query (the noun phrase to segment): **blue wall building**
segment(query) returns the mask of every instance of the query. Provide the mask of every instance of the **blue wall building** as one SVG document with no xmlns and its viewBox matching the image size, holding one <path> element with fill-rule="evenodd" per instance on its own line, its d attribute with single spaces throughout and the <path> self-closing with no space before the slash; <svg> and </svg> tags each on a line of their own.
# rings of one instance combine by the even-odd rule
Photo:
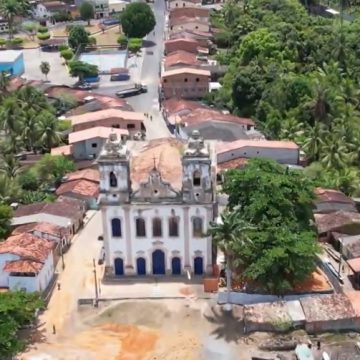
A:
<svg viewBox="0 0 360 360">
<path fill-rule="evenodd" d="M 23 74 L 25 69 L 24 66 L 24 60 L 22 51 L 8 50 L 4 50 L 6 51 L 0 51 L 0 72 L 7 72 L 12 76 L 19 76 Z"/>
</svg>

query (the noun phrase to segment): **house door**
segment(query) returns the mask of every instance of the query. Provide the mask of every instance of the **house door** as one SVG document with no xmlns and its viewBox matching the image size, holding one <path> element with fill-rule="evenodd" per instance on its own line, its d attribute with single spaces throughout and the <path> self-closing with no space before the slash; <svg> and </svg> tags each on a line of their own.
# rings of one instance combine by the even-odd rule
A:
<svg viewBox="0 0 360 360">
<path fill-rule="evenodd" d="M 160 250 L 155 250 L 152 255 L 153 269 L 153 274 L 156 275 L 165 275 L 165 257 L 164 252 Z"/>
<path fill-rule="evenodd" d="M 124 275 L 124 272 L 123 259 L 119 258 L 117 258 L 114 260 L 115 274 L 116 275 Z"/>
<path fill-rule="evenodd" d="M 203 258 L 201 257 L 195 257 L 194 262 L 194 274 L 197 275 L 202 275 L 203 273 Z"/>
<path fill-rule="evenodd" d="M 138 258 L 136 262 L 137 264 L 137 274 L 140 275 L 146 275 L 146 260 L 144 258 L 140 257 L 141 258 Z"/>
<path fill-rule="evenodd" d="M 172 274 L 175 275 L 180 275 L 181 273 L 181 261 L 179 257 L 176 257 L 172 258 Z"/>
</svg>

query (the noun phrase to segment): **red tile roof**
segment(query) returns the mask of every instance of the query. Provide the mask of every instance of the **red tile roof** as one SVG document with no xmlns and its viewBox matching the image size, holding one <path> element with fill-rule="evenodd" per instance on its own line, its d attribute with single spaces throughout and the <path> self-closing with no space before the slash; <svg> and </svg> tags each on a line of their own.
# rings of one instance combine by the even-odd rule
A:
<svg viewBox="0 0 360 360">
<path fill-rule="evenodd" d="M 4 268 L 3 266 L 3 271 L 6 272 L 31 273 L 35 273 L 35 274 L 39 273 L 42 268 L 45 264 L 42 262 L 33 261 L 29 260 L 13 260 L 15 261 L 10 261 L 6 262 Z"/>
<path fill-rule="evenodd" d="M 91 181 L 85 180 L 83 180 L 79 179 L 81 180 L 76 180 L 64 183 L 60 185 L 60 186 L 56 191 L 56 195 L 61 195 L 71 193 L 77 194 L 88 197 L 97 197 L 99 193 L 99 185 Z"/>
<path fill-rule="evenodd" d="M 244 125 L 254 126 L 255 125 L 254 121 L 248 118 L 243 118 L 233 115 L 229 114 L 225 114 L 220 111 L 212 109 L 206 108 L 197 108 L 187 115 L 181 117 L 181 122 L 185 124 L 192 125 L 201 123 L 209 121 L 221 121 L 239 124 Z"/>
<path fill-rule="evenodd" d="M 118 137 L 124 136 L 128 136 L 129 135 L 129 131 L 125 129 L 120 129 L 101 126 L 97 126 L 91 128 L 70 133 L 69 136 L 69 144 L 71 144 L 92 139 L 97 138 L 108 139 L 110 134 L 114 133 L 118 135 Z"/>
<path fill-rule="evenodd" d="M 360 257 L 356 258 L 355 258 L 348 260 L 347 259 L 347 263 L 351 269 L 355 272 L 360 272 Z"/>
<path fill-rule="evenodd" d="M 98 183 L 100 182 L 100 174 L 98 169 L 85 169 L 77 171 L 70 173 L 69 172 L 66 176 L 67 179 L 66 182 L 77 180 L 81 179 L 91 181 Z"/>
<path fill-rule="evenodd" d="M 349 204 L 354 204 L 353 200 L 345 195 L 345 194 L 338 190 L 331 189 L 317 188 L 314 191 L 314 192 L 316 196 L 316 203 L 327 202 L 333 202 Z"/>
<path fill-rule="evenodd" d="M 201 19 L 194 17 L 181 16 L 181 17 L 170 18 L 170 20 L 169 22 L 171 26 L 182 25 L 182 24 L 191 23 L 195 23 L 203 25 L 209 25 L 209 22 L 203 19 Z"/>
<path fill-rule="evenodd" d="M 61 155 L 68 156 L 72 154 L 73 147 L 71 146 L 73 145 L 65 145 L 57 147 L 51 149 L 51 155 L 55 156 L 57 155 Z"/>
<path fill-rule="evenodd" d="M 325 233 L 330 231 L 345 232 L 345 228 L 350 227 L 352 235 L 360 234 L 360 214 L 355 212 L 349 212 L 341 210 L 332 213 L 326 214 L 314 214 L 315 223 L 319 234 Z"/>
<path fill-rule="evenodd" d="M 170 9 L 169 17 L 172 18 L 185 17 L 196 18 L 194 17 L 204 18 L 209 17 L 209 13 L 210 13 L 209 9 L 198 7 L 181 7 L 183 8 L 178 8 Z"/>
<path fill-rule="evenodd" d="M 230 160 L 217 165 L 218 171 L 222 171 L 232 169 L 236 169 L 242 167 L 247 163 L 249 159 L 245 158 L 238 158 L 236 159 Z"/>
<path fill-rule="evenodd" d="M 31 233 L 34 231 L 38 231 L 44 233 L 58 236 L 60 232 L 65 232 L 67 228 L 45 222 L 40 222 L 38 223 L 33 223 L 21 225 L 17 227 L 13 230 L 11 235 L 18 235 L 24 233 Z"/>
<path fill-rule="evenodd" d="M 6 240 L 0 243 L 0 254 L 4 254 L 8 253 L 16 255 L 24 259 L 28 259 L 30 260 L 44 262 L 47 258 L 53 249 L 56 245 L 56 243 L 34 236 L 28 233 L 25 233 L 17 235 L 11 236 Z"/>
<path fill-rule="evenodd" d="M 17 227 L 12 231 L 11 236 L 20 234 L 24 233 L 28 233 L 32 232 L 32 231 L 37 224 L 38 223 L 31 223 L 27 224 L 21 225 Z"/>
<path fill-rule="evenodd" d="M 178 65 L 185 65 L 190 66 L 197 65 L 200 63 L 197 59 L 195 54 L 181 50 L 180 50 L 173 52 L 165 57 L 165 66 L 166 68 Z"/>
<path fill-rule="evenodd" d="M 198 108 L 206 108 L 206 106 L 198 102 L 189 100 L 185 100 L 176 98 L 171 98 L 169 99 L 164 101 L 163 104 L 164 110 L 169 114 L 167 115 L 172 115 L 185 110 L 192 111 Z"/>
</svg>

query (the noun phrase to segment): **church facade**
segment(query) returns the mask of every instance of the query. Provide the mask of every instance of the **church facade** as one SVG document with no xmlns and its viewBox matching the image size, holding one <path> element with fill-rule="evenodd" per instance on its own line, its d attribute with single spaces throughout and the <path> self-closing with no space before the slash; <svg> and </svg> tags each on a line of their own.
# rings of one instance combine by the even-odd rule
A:
<svg viewBox="0 0 360 360">
<path fill-rule="evenodd" d="M 197 131 L 187 142 L 171 138 L 158 139 L 147 142 L 129 141 L 125 144 L 112 133 L 99 156 L 98 163 L 100 174 L 100 191 L 99 202 L 102 214 L 105 255 L 105 276 L 144 275 L 180 275 L 189 272 L 195 275 L 200 275 L 212 272 L 212 239 L 206 235 L 209 222 L 214 219 L 215 199 L 215 155 L 211 144 L 205 143 Z"/>
</svg>

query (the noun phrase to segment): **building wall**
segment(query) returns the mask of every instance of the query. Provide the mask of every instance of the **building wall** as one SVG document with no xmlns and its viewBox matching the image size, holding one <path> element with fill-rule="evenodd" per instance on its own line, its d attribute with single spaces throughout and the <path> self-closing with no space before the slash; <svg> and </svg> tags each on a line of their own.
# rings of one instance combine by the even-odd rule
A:
<svg viewBox="0 0 360 360">
<path fill-rule="evenodd" d="M 106 257 L 106 266 L 112 267 L 114 263 L 114 259 L 118 257 L 123 258 L 125 269 L 125 273 L 130 275 L 137 272 L 136 265 L 136 258 L 141 257 L 146 258 L 146 271 L 148 275 L 152 274 L 152 253 L 157 249 L 163 250 L 165 254 L 165 262 L 166 272 L 171 274 L 172 270 L 171 263 L 172 258 L 177 255 L 181 260 L 181 266 L 182 272 L 194 270 L 194 258 L 197 256 L 203 256 L 204 271 L 210 271 L 212 263 L 212 254 L 211 239 L 206 237 L 194 237 L 192 231 L 192 217 L 197 216 L 203 218 L 203 231 L 205 234 L 209 222 L 213 220 L 212 205 L 190 205 L 190 206 L 170 204 L 152 205 L 133 205 L 115 206 L 106 206 L 102 208 L 103 216 L 104 238 L 104 242 Z M 179 229 L 178 237 L 170 237 L 168 231 L 168 219 L 172 216 L 172 211 L 174 211 L 175 216 L 179 217 L 178 229 Z M 144 219 L 146 224 L 146 237 L 136 237 L 136 230 L 135 219 L 139 216 L 139 212 Z M 111 219 L 120 218 L 122 226 L 122 237 L 112 237 Z M 162 237 L 153 237 L 152 230 L 152 218 L 159 217 L 162 221 Z"/>
<path fill-rule="evenodd" d="M 15 290 L 24 289 L 28 292 L 42 291 L 45 290 L 48 285 L 52 279 L 54 274 L 54 265 L 53 256 L 52 252 L 51 252 L 45 262 L 41 270 L 37 276 L 33 277 L 13 276 L 9 275 L 8 280 L 9 278 L 9 289 L 13 291 Z"/>
<path fill-rule="evenodd" d="M 141 130 L 141 125 L 142 121 L 130 120 L 119 118 L 115 117 L 117 118 L 111 118 L 89 122 L 84 123 L 76 124 L 73 125 L 73 130 L 74 132 L 91 128 L 98 126 L 113 127 L 121 129 L 126 129 L 130 131 L 128 132 L 137 132 Z"/>
<path fill-rule="evenodd" d="M 278 149 L 271 148 L 257 147 L 251 147 L 247 146 L 241 148 L 232 150 L 222 153 L 217 154 L 217 160 L 218 164 L 234 159 L 241 157 L 248 158 L 260 157 L 269 158 L 279 162 L 279 163 L 297 165 L 299 160 L 299 149 L 276 148 Z"/>
<path fill-rule="evenodd" d="M 75 143 L 73 145 L 73 155 L 76 160 L 80 160 L 89 159 L 91 155 L 95 159 L 98 155 L 101 150 L 101 149 L 105 142 L 105 139 L 97 137 L 98 138 L 89 139 Z"/>
<path fill-rule="evenodd" d="M 196 21 L 186 22 L 182 24 L 179 24 L 170 26 L 170 30 L 175 32 L 185 30 L 195 30 L 205 32 L 209 32 L 210 28 L 208 24 L 203 23 Z"/>
<path fill-rule="evenodd" d="M 3 287 L 8 287 L 9 285 L 9 275 L 8 273 L 3 271 L 3 267 L 5 266 L 6 262 L 16 260 L 20 259 L 19 258 L 19 256 L 13 254 L 7 253 L 3 254 L 0 254 L 0 288 Z"/>
<path fill-rule="evenodd" d="M 201 1 L 194 2 L 183 0 L 172 0 L 174 1 L 169 1 L 169 7 L 170 9 L 186 7 L 194 7 L 201 6 Z"/>
<path fill-rule="evenodd" d="M 47 10 L 45 6 L 44 5 L 40 3 L 41 4 L 37 4 L 35 8 L 34 8 L 32 12 L 34 17 L 39 18 L 46 18 L 51 16 L 51 12 Z"/>
<path fill-rule="evenodd" d="M 109 12 L 110 14 L 114 13 L 118 13 L 123 11 L 126 7 L 127 6 L 127 2 L 123 1 L 125 2 L 117 3 L 109 3 Z"/>
<path fill-rule="evenodd" d="M 23 54 L 21 53 L 19 57 L 13 62 L 7 63 L 2 63 L 1 60 L 1 56 L 0 59 L 0 72 L 7 72 L 11 74 L 13 76 L 18 76 L 23 74 L 24 72 L 24 65 Z"/>
<path fill-rule="evenodd" d="M 201 98 L 205 96 L 209 91 L 209 79 L 207 76 L 199 75 L 187 74 L 185 73 L 183 74 L 168 76 L 166 78 L 162 78 L 162 88 L 165 98 L 168 98 L 176 96 L 179 97 L 192 99 Z"/>
<path fill-rule="evenodd" d="M 165 54 L 167 55 L 173 52 L 180 50 L 186 51 L 192 53 L 197 54 L 198 50 L 197 49 L 199 45 L 197 42 L 192 42 L 182 41 L 180 40 L 174 43 L 166 43 L 165 46 Z"/>
</svg>

